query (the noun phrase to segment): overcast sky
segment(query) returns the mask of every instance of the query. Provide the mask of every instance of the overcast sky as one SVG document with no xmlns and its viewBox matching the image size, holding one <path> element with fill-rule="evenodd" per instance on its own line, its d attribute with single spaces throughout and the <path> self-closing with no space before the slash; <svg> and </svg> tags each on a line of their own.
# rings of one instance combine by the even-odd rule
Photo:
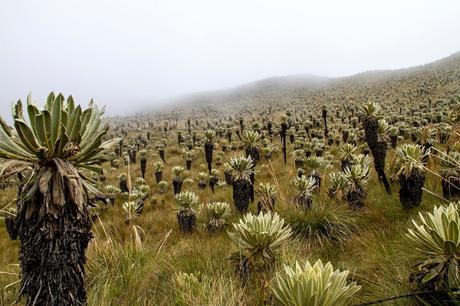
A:
<svg viewBox="0 0 460 306">
<path fill-rule="evenodd" d="M 107 105 L 110 114 L 126 114 L 137 110 L 144 104 L 157 105 L 166 98 L 192 92 L 233 86 L 265 77 L 304 73 L 328 76 L 342 76 L 372 69 L 392 69 L 426 63 L 449 55 L 460 50 L 460 1 L 418 0 L 353 1 L 235 0 L 222 1 L 214 0 L 128 0 L 124 1 L 108 0 L 55 0 L 0 0 L 0 114 L 8 117 L 12 99 L 24 98 L 30 90 L 35 100 L 42 104 L 48 92 L 52 90 L 74 95 L 78 103 L 85 103 L 93 96 L 97 103 Z"/>
</svg>

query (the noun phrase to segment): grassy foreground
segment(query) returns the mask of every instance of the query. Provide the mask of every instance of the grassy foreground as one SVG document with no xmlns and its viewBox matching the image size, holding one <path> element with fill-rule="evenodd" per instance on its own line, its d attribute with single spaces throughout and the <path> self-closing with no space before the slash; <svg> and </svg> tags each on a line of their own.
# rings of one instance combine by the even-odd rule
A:
<svg viewBox="0 0 460 306">
<path fill-rule="evenodd" d="M 205 229 L 199 227 L 191 236 L 184 236 L 179 232 L 174 205 L 172 185 L 166 194 L 159 194 L 153 175 L 153 163 L 160 159 L 153 153 L 148 158 L 146 181 L 153 189 L 145 204 L 143 214 L 136 218 L 131 225 L 126 225 L 122 207 L 122 200 L 102 211 L 93 228 L 95 236 L 88 251 L 87 273 L 88 305 L 260 305 L 273 303 L 268 283 L 274 274 L 267 275 L 266 281 L 254 281 L 244 286 L 240 284 L 229 258 L 237 249 L 232 243 L 226 231 L 210 235 Z M 365 208 L 361 211 L 350 211 L 355 221 L 352 235 L 342 243 L 327 242 L 320 244 L 310 240 L 293 239 L 280 251 L 277 269 L 284 263 L 306 260 L 316 260 L 331 261 L 334 267 L 351 270 L 351 276 L 362 286 L 353 303 L 358 304 L 407 293 L 412 289 L 408 279 L 414 262 L 413 248 L 405 236 L 410 220 L 421 211 L 429 210 L 443 201 L 425 191 L 420 209 L 408 211 L 402 209 L 398 197 L 399 185 L 392 185 L 393 194 L 389 197 L 373 172 L 369 185 Z M 296 173 L 292 159 L 288 158 L 288 164 L 284 165 L 281 153 L 276 153 L 270 163 L 263 158 L 257 167 L 256 184 L 267 181 L 277 186 L 279 195 L 275 209 L 282 217 L 288 212 L 293 189 L 290 182 Z M 3 222 L 0 222 L 0 305 L 8 305 L 14 302 L 18 293 L 18 243 L 9 240 Z M 224 201 L 232 204 L 233 214 L 232 221 L 236 222 L 240 218 L 233 205 L 231 186 L 220 187 L 213 195 L 209 187 L 203 190 L 198 189 L 195 181 L 191 187 L 184 184 L 183 189 L 196 192 L 201 202 Z M 176 144 L 170 144 L 166 152 L 166 165 L 163 178 L 171 184 L 172 180 L 171 166 L 185 165 Z M 335 200 L 328 198 L 327 193 L 328 185 L 327 174 L 335 169 L 327 169 L 323 175 L 321 193 L 315 196 L 314 202 L 335 204 Z M 186 171 L 185 176 L 195 179 L 199 171 L 206 171 L 202 147 L 190 171 Z M 118 185 L 118 174 L 128 170 L 123 166 L 115 172 L 106 166 L 107 184 Z M 10 188 L 0 193 L 0 208 L 13 201 L 16 189 Z M 440 194 L 440 180 L 429 174 L 424 188 Z M 417 300 L 410 298 L 404 298 L 385 303 L 389 305 L 417 305 Z M 131 166 L 131 178 L 140 176 L 139 162 Z M 185 280 L 181 272 L 194 274 L 192 279 Z M 256 212 L 256 202 L 250 205 L 250 211 Z M 235 155 L 238 151 L 226 153 L 226 158 Z M 392 156 L 392 151 L 387 156 L 388 161 Z M 222 173 L 223 167 L 217 167 Z"/>
</svg>

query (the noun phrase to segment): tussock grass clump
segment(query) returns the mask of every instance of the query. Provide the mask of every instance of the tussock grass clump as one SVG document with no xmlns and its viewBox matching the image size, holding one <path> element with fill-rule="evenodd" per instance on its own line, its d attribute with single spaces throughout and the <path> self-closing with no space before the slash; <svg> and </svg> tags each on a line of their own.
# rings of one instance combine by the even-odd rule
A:
<svg viewBox="0 0 460 306">
<path fill-rule="evenodd" d="M 352 214 L 352 211 L 344 205 L 327 202 L 322 203 L 312 202 L 310 207 L 306 209 L 292 205 L 288 208 L 283 208 L 283 216 L 290 225 L 295 235 L 300 238 L 309 239 L 322 245 L 325 241 L 332 241 L 343 242 L 351 236 L 355 226 L 355 219 Z"/>
<path fill-rule="evenodd" d="M 89 289 L 88 302 L 89 305 L 110 305 L 118 301 L 122 304 L 126 303 L 135 304 L 141 301 L 149 301 L 151 292 L 147 289 L 155 286 L 158 279 L 158 267 L 159 263 L 157 256 L 162 245 L 153 249 L 145 245 L 146 238 L 145 234 L 141 228 L 137 226 L 132 226 L 128 228 L 130 234 L 127 239 L 122 241 L 114 237 L 96 237 L 90 246 L 89 251 L 90 256 L 87 262 L 88 276 L 87 285 Z M 130 288 L 130 294 L 126 294 L 127 288 Z"/>
<path fill-rule="evenodd" d="M 192 273 L 176 272 L 173 277 L 174 283 L 176 290 L 175 301 L 175 305 L 241 305 L 243 297 L 243 291 L 236 282 L 222 276 L 217 277 L 213 276 L 212 277 L 198 273 Z"/>
</svg>

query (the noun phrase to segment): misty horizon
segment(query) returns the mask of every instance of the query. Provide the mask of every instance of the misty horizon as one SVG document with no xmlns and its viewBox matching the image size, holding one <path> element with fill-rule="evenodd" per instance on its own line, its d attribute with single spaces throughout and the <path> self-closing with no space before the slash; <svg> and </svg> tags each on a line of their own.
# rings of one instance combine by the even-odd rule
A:
<svg viewBox="0 0 460 306">
<path fill-rule="evenodd" d="M 183 1 L 132 1 L 127 4 L 120 1 L 25 1 L 9 1 L 0 5 L 0 85 L 0 115 L 8 117 L 11 102 L 24 99 L 29 91 L 40 106 L 50 91 L 72 94 L 78 103 L 86 104 L 92 97 L 98 105 L 107 105 L 108 115 L 129 115 L 169 105 L 178 98 L 202 92 L 233 88 L 267 78 L 297 75 L 312 75 L 320 77 L 343 77 L 374 70 L 392 70 L 422 65 L 438 60 L 460 51 L 460 41 L 455 39 L 460 27 L 460 3 L 453 1 L 417 1 L 373 3 L 366 1 L 310 3 L 303 1 L 264 1 L 221 3 L 203 0 L 191 3 Z"/>
</svg>

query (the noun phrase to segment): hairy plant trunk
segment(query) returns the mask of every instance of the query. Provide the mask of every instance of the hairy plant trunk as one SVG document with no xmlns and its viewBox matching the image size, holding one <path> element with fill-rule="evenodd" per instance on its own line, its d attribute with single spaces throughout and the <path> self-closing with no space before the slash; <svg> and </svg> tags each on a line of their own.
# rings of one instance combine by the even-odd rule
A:
<svg viewBox="0 0 460 306">
<path fill-rule="evenodd" d="M 163 172 L 161 171 L 157 171 L 153 174 L 155 174 L 156 183 L 158 183 L 162 180 L 162 176 Z"/>
<path fill-rule="evenodd" d="M 182 180 L 178 179 L 174 179 L 173 182 L 173 187 L 174 193 L 175 195 L 180 193 L 182 188 L 182 184 L 183 184 Z"/>
<path fill-rule="evenodd" d="M 363 126 L 365 133 L 365 139 L 368 145 L 371 150 L 376 147 L 378 139 L 377 133 L 378 123 L 376 119 L 372 118 L 365 118 L 363 121 Z"/>
<path fill-rule="evenodd" d="M 447 199 L 460 196 L 460 178 L 457 174 L 455 175 L 451 175 L 443 173 L 442 175 L 443 179 L 441 183 L 442 187 L 443 197 Z"/>
<path fill-rule="evenodd" d="M 364 205 L 364 199 L 366 196 L 367 195 L 365 191 L 363 190 L 355 190 L 347 193 L 345 197 L 347 202 L 348 202 L 352 209 L 361 209 Z"/>
<path fill-rule="evenodd" d="M 134 150 L 130 150 L 129 153 L 130 158 L 130 162 L 134 164 L 136 163 L 136 151 Z"/>
<path fill-rule="evenodd" d="M 121 157 L 121 155 L 123 151 L 123 143 L 122 139 L 119 143 L 118 148 L 118 155 L 116 156 Z"/>
<path fill-rule="evenodd" d="M 233 197 L 234 203 L 237 209 L 240 213 L 245 213 L 247 210 L 249 205 L 250 195 L 250 187 L 251 183 L 249 181 L 242 179 L 238 179 L 240 180 L 233 181 Z"/>
<path fill-rule="evenodd" d="M 396 148 L 397 144 L 397 136 L 393 135 L 391 137 L 390 135 L 390 140 L 392 148 Z"/>
<path fill-rule="evenodd" d="M 349 131 L 345 130 L 343 130 L 342 133 L 342 140 L 345 144 L 348 140 L 349 134 Z"/>
<path fill-rule="evenodd" d="M 384 171 L 387 146 L 385 142 L 379 142 L 377 133 L 378 123 L 375 118 L 365 118 L 363 121 L 363 125 L 365 133 L 365 139 L 372 154 L 374 158 L 374 166 L 379 178 L 383 183 L 386 190 L 387 194 L 391 194 L 391 189 L 385 173 Z"/>
<path fill-rule="evenodd" d="M 384 170 L 385 168 L 385 163 L 387 146 L 386 143 L 380 142 L 379 141 L 373 151 L 372 149 L 371 149 L 374 159 L 374 166 L 379 178 L 383 183 L 386 190 L 387 194 L 391 194 L 391 189 Z"/>
<path fill-rule="evenodd" d="M 196 221 L 196 217 L 194 213 L 191 211 L 182 210 L 177 213 L 177 217 L 179 226 L 182 233 L 187 234 L 191 234 L 195 226 Z"/>
<path fill-rule="evenodd" d="M 423 191 L 422 189 L 424 185 L 425 179 L 425 175 L 418 172 L 413 172 L 407 179 L 404 175 L 399 176 L 400 188 L 399 194 L 401 203 L 404 208 L 412 208 L 420 206 L 422 198 Z"/>
<path fill-rule="evenodd" d="M 304 166 L 304 161 L 302 160 L 296 160 L 294 161 L 296 169 L 301 168 L 305 167 Z"/>
<path fill-rule="evenodd" d="M 232 185 L 233 181 L 233 178 L 231 172 L 224 172 L 225 182 L 226 180 L 227 185 Z"/>
<path fill-rule="evenodd" d="M 211 189 L 214 194 L 215 191 L 215 187 L 218 181 L 218 178 L 214 177 L 211 177 L 209 181 L 209 184 Z"/>
<path fill-rule="evenodd" d="M 250 176 L 250 183 L 249 187 L 250 191 L 250 196 L 251 202 L 253 202 L 255 198 L 254 190 L 255 182 L 255 174 L 253 171 Z"/>
<path fill-rule="evenodd" d="M 213 150 L 214 146 L 213 143 L 207 142 L 205 144 L 205 154 L 206 160 L 208 167 L 208 172 L 211 173 L 212 168 Z"/>
<path fill-rule="evenodd" d="M 246 156 L 250 156 L 253 162 L 253 166 L 255 167 L 260 159 L 259 149 L 256 147 L 249 147 L 248 149 L 247 147 L 245 151 L 246 155 Z"/>
<path fill-rule="evenodd" d="M 46 217 L 41 220 L 36 215 L 26 221 L 25 213 L 18 216 L 19 236 L 21 243 L 20 251 L 21 273 L 21 293 L 27 296 L 27 305 L 86 305 L 86 293 L 84 285 L 84 265 L 86 261 L 85 251 L 91 238 L 91 223 L 88 216 L 78 219 L 72 209 L 67 207 L 62 217 L 58 219 Z"/>
<path fill-rule="evenodd" d="M 120 151 L 120 147 L 118 146 L 117 146 L 114 148 L 115 154 L 117 157 L 121 155 Z"/>
<path fill-rule="evenodd" d="M 88 200 L 85 189 L 82 184 L 77 171 L 70 163 L 53 159 L 58 169 L 50 167 L 47 171 L 52 174 L 48 177 L 45 171 L 39 179 L 41 188 L 36 188 L 38 180 L 25 187 L 24 192 L 32 192 L 31 198 L 18 198 L 18 213 L 15 221 L 15 225 L 20 243 L 19 257 L 21 272 L 20 296 L 26 296 L 26 305 L 54 306 L 67 305 L 86 305 L 86 292 L 84 283 L 86 258 L 85 252 L 92 237 L 90 215 L 87 208 Z"/>
<path fill-rule="evenodd" d="M 283 122 L 282 124 L 281 122 L 281 129 L 280 134 L 282 142 L 282 148 L 284 161 L 285 165 L 287 162 L 287 155 L 286 140 L 287 124 Z"/>
<path fill-rule="evenodd" d="M 159 152 L 160 158 L 164 161 L 162 162 L 166 162 L 165 159 L 165 151 L 164 149 L 160 149 Z"/>
<path fill-rule="evenodd" d="M 145 158 L 141 158 L 140 162 L 141 164 L 141 168 L 142 178 L 146 179 L 145 178 L 146 167 L 147 159 Z"/>
<path fill-rule="evenodd" d="M 322 110 L 322 115 L 324 123 L 324 134 L 325 138 L 328 138 L 328 134 L 327 117 L 327 110 Z"/>
<path fill-rule="evenodd" d="M 128 192 L 128 190 L 127 181 L 125 180 L 120 180 L 119 185 L 119 187 L 122 193 L 127 192 Z"/>
</svg>

